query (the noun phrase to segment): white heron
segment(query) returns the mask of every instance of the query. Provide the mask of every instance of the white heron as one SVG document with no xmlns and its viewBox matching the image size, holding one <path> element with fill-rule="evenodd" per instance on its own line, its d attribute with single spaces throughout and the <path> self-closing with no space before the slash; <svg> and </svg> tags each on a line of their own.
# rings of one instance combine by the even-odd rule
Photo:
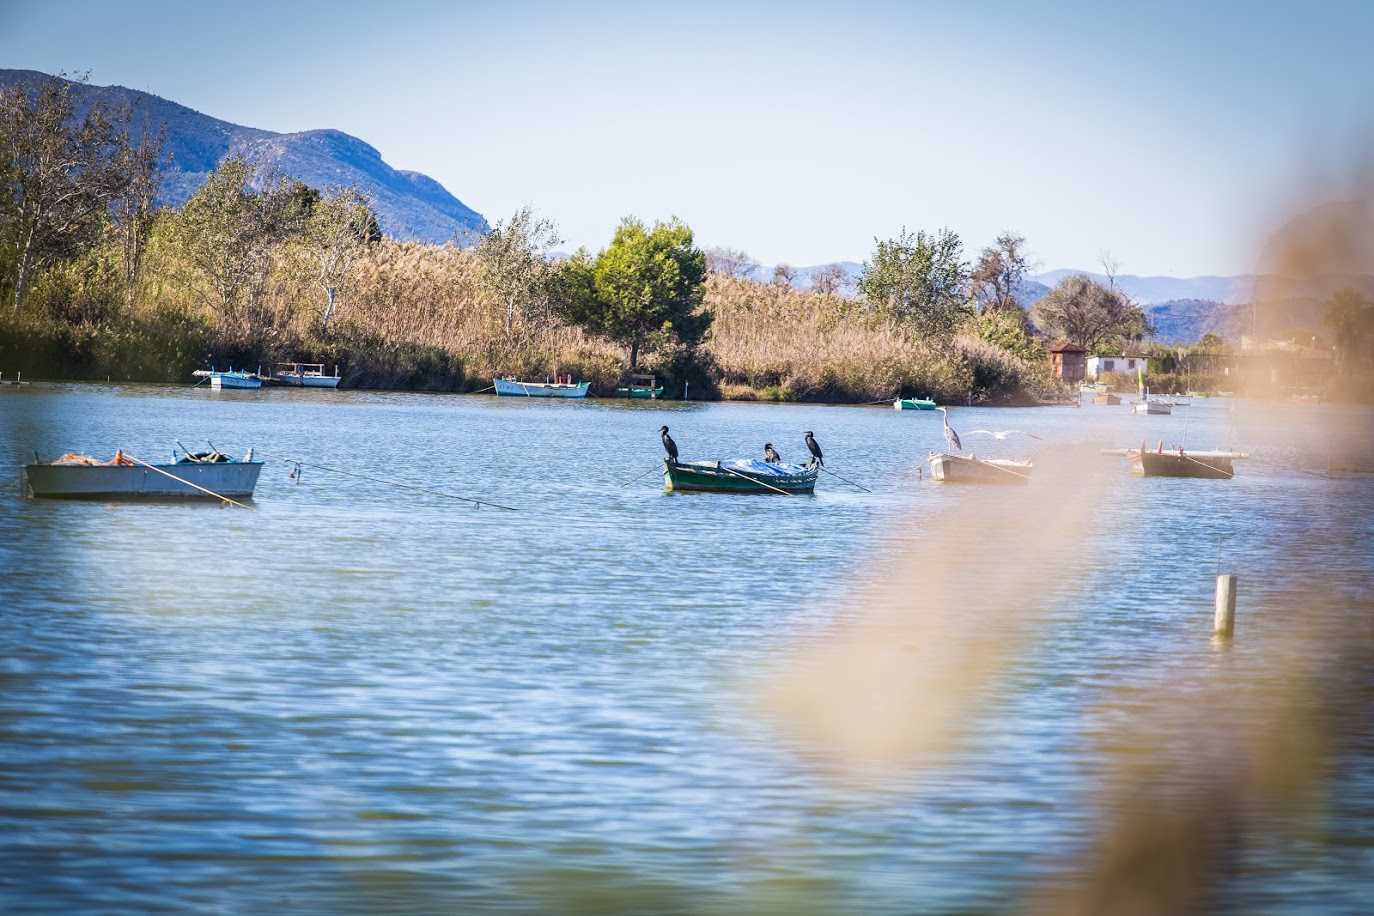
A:
<svg viewBox="0 0 1374 916">
<path fill-rule="evenodd" d="M 957 432 L 949 425 L 947 415 L 947 408 L 941 406 L 936 409 L 942 413 L 944 437 L 949 447 L 955 451 L 962 451 L 962 446 Z"/>
<path fill-rule="evenodd" d="M 1041 437 L 1033 433 L 1021 430 L 1006 430 L 996 431 L 978 429 L 967 432 L 971 435 L 988 435 L 1000 441 L 1004 440 L 1013 435 L 1025 435 L 1031 438 L 1039 440 Z"/>
</svg>

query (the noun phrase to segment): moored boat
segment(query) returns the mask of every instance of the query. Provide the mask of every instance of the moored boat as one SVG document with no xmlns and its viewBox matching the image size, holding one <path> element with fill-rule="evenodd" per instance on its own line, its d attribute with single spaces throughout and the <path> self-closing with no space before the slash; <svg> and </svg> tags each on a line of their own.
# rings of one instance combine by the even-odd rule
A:
<svg viewBox="0 0 1374 916">
<path fill-rule="evenodd" d="M 511 377 L 494 379 L 494 386 L 497 394 L 503 396 L 560 398 L 585 398 L 591 382 L 582 382 L 574 383 L 569 375 L 566 381 L 560 380 L 553 382 L 524 382 Z"/>
<path fill-rule="evenodd" d="M 929 461 L 933 478 L 938 481 L 953 483 L 976 483 L 1009 484 L 1025 483 L 1030 479 L 1033 468 L 1033 463 L 1001 459 L 982 459 L 972 456 L 968 457 L 943 453 L 930 453 Z"/>
<path fill-rule="evenodd" d="M 212 389 L 223 389 L 246 390 L 260 389 L 262 385 L 262 378 L 259 374 L 242 371 L 221 371 L 213 370 L 196 370 L 192 375 L 201 378 L 208 378 Z"/>
<path fill-rule="evenodd" d="M 662 396 L 665 387 L 657 384 L 656 376 L 638 374 L 630 376 L 628 384 L 616 388 L 616 396 L 637 399 L 656 399 Z"/>
<path fill-rule="evenodd" d="M 935 410 L 936 404 L 933 400 L 917 398 L 899 398 L 893 402 L 894 409 L 901 410 Z"/>
<path fill-rule="evenodd" d="M 1133 403 L 1132 409 L 1134 414 L 1139 415 L 1170 415 L 1172 412 L 1172 406 L 1170 403 L 1154 399 L 1147 399 Z"/>
<path fill-rule="evenodd" d="M 29 497 L 79 499 L 150 499 L 171 498 L 208 499 L 217 496 L 246 499 L 252 496 L 263 462 L 254 460 L 251 448 L 243 459 L 235 459 L 215 451 L 190 455 L 166 464 L 144 464 L 119 451 L 108 462 L 69 452 L 52 462 L 41 462 L 25 465 L 25 492 Z"/>
<path fill-rule="evenodd" d="M 1121 401 L 1120 397 L 1114 394 L 1108 393 L 1101 393 L 1094 396 L 1093 403 L 1096 405 L 1103 405 L 1112 406 L 1119 405 Z"/>
<path fill-rule="evenodd" d="M 278 363 L 273 373 L 273 381 L 283 385 L 302 387 L 337 388 L 341 380 L 336 366 L 334 376 L 324 374 L 324 364 L 293 363 Z"/>
<path fill-rule="evenodd" d="M 1248 453 L 1216 450 L 1190 451 L 1180 448 L 1165 450 L 1162 440 L 1154 451 L 1145 448 L 1104 450 L 1103 454 L 1124 456 L 1130 460 L 1133 473 L 1143 477 L 1165 477 L 1207 479 L 1231 479 L 1235 474 L 1233 461 L 1248 458 Z"/>
<path fill-rule="evenodd" d="M 727 461 L 676 461 L 669 459 L 664 462 L 665 489 L 672 491 L 703 491 L 708 492 L 808 494 L 813 492 L 819 473 L 819 466 L 813 463 L 808 465 L 775 464 L 756 459 L 738 459 Z"/>
</svg>

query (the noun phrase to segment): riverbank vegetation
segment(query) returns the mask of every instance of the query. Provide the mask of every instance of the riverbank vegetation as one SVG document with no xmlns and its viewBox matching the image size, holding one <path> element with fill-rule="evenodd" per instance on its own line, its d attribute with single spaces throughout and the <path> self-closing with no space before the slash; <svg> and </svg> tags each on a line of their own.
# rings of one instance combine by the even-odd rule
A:
<svg viewBox="0 0 1374 916">
<path fill-rule="evenodd" d="M 957 233 L 910 231 L 879 240 L 851 295 L 842 273 L 821 272 L 807 289 L 796 289 L 785 266 L 767 283 L 748 275 L 746 254 L 700 248 L 690 228 L 676 219 L 653 223 L 626 217 L 604 250 L 554 257 L 561 240 L 554 223 L 522 208 L 469 247 L 397 241 L 384 236 L 365 198 L 350 188 L 313 189 L 237 158 L 226 159 L 180 210 L 156 206 L 161 139 L 117 112 L 74 113 L 68 84 L 54 82 L 35 95 L 7 89 L 0 99 L 0 177 L 8 191 L 0 202 L 0 370 L 32 376 L 181 382 L 199 367 L 265 369 L 277 361 L 321 362 L 342 372 L 347 386 L 477 391 L 502 374 L 534 379 L 567 373 L 591 381 L 593 393 L 609 394 L 628 371 L 653 371 L 672 395 L 689 385 L 693 396 L 863 402 L 918 395 L 949 402 L 1029 402 L 1058 397 L 1067 391 L 1051 374 L 1045 346 L 1050 335 L 1091 338 L 1093 346 L 1140 336 L 1144 316 L 1123 295 L 1082 278 L 1069 278 L 1032 314 L 1015 299 L 1028 268 L 1023 239 L 1009 232 L 969 261 Z"/>
</svg>

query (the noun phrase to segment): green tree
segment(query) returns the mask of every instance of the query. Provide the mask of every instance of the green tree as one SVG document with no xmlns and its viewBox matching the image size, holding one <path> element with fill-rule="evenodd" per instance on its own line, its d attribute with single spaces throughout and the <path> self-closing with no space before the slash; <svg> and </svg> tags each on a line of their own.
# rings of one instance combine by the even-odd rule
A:
<svg viewBox="0 0 1374 916">
<path fill-rule="evenodd" d="M 1049 358 L 1043 344 L 1028 331 L 1022 310 L 1017 306 L 1015 311 L 999 308 L 991 309 L 982 313 L 971 323 L 978 338 L 1030 363 L 1037 364 L 1044 362 Z"/>
<path fill-rule="evenodd" d="M 14 311 L 22 306 L 33 276 L 47 265 L 75 256 L 95 242 L 108 222 L 108 207 L 128 182 L 115 157 L 121 138 L 104 109 L 96 104 L 81 119 L 75 116 L 73 97 L 75 83 L 58 77 L 46 81 L 31 95 L 22 85 L 0 89 L 0 157 L 6 165 L 6 185 L 1 193 L 12 211 L 0 226 L 11 274 L 5 278 L 12 290 Z"/>
<path fill-rule="evenodd" d="M 257 170 L 243 158 L 231 157 L 223 161 L 189 200 L 173 222 L 173 234 L 182 255 L 192 269 L 192 288 L 200 292 L 203 301 L 228 322 L 256 324 L 262 292 L 268 280 L 276 246 L 302 230 L 307 213 L 306 196 L 295 183 L 282 179 L 260 190 L 252 188 Z"/>
<path fill-rule="evenodd" d="M 1333 330 L 1337 343 L 1337 353 L 1342 369 L 1348 369 L 1364 355 L 1374 341 L 1374 304 L 1352 287 L 1346 287 L 1334 294 L 1326 303 L 1324 322 Z"/>
<path fill-rule="evenodd" d="M 475 245 L 474 251 L 481 269 L 480 275 L 483 290 L 501 305 L 503 316 L 503 334 L 507 343 L 511 343 L 526 324 L 532 321 L 541 326 L 548 323 L 552 288 L 557 268 L 550 259 L 549 251 L 561 243 L 554 221 L 538 217 L 530 207 L 521 207 L 508 220 L 500 221 Z"/>
<path fill-rule="evenodd" d="M 921 231 L 913 235 L 904 228 L 897 237 L 885 241 L 875 239 L 876 247 L 871 261 L 865 262 L 858 283 L 859 291 L 874 310 L 896 322 L 910 325 L 923 333 L 940 336 L 947 335 L 972 313 L 968 293 L 968 268 L 962 257 L 962 242 L 957 234 L 945 228 L 930 236 Z"/>
<path fill-rule="evenodd" d="M 1143 312 L 1121 290 L 1102 285 L 1083 275 L 1065 277 L 1053 290 L 1035 304 L 1033 313 L 1040 326 L 1051 333 L 1094 352 L 1100 347 L 1139 339 L 1150 330 Z"/>
<path fill-rule="evenodd" d="M 592 333 L 629 348 L 630 368 L 636 370 L 641 353 L 676 344 L 691 348 L 702 342 L 710 326 L 712 315 L 702 307 L 707 266 L 705 254 L 695 246 L 691 229 L 677 219 L 649 227 L 635 218 L 624 219 L 611 242 L 594 260 L 581 252 L 565 265 L 560 285 L 560 297 L 566 317 Z"/>
</svg>

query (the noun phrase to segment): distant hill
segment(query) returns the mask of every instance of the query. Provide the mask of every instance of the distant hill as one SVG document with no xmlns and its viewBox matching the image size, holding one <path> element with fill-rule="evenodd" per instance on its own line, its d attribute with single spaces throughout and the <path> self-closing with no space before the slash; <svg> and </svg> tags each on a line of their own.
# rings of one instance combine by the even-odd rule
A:
<svg viewBox="0 0 1374 916">
<path fill-rule="evenodd" d="M 420 173 L 396 169 L 386 163 L 377 150 L 362 140 L 336 130 L 314 130 L 285 134 L 233 124 L 151 94 L 121 87 L 76 84 L 75 93 L 78 115 L 99 104 L 114 112 L 127 112 L 133 129 L 167 130 L 168 165 L 163 169 L 160 202 L 179 207 L 201 186 L 210 172 L 229 154 L 240 154 L 256 163 L 321 190 L 352 185 L 369 196 L 383 231 L 393 238 L 439 243 L 472 237 L 489 229 L 484 217 L 457 199 L 436 181 Z M 52 77 L 36 71 L 0 69 L 0 85 L 33 89 Z"/>
<path fill-rule="evenodd" d="M 1118 275 L 1114 282 L 1138 303 L 1145 305 L 1182 300 L 1207 300 L 1231 304 L 1251 301 L 1257 277 L 1250 275 L 1222 276 L 1211 275 L 1182 278 L 1163 276 Z M 1085 275 L 1101 283 L 1107 284 L 1109 278 L 1098 272 L 1067 269 L 1058 269 L 1035 275 L 1033 279 L 1051 289 L 1067 276 Z"/>
</svg>

